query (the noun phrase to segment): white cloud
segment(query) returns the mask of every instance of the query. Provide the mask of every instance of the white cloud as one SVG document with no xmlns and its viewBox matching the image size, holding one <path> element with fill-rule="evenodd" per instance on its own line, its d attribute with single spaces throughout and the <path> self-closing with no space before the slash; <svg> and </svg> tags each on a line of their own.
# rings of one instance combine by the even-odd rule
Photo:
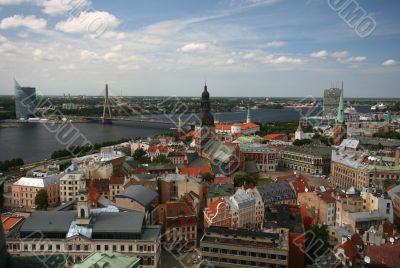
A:
<svg viewBox="0 0 400 268">
<path fill-rule="evenodd" d="M 328 56 L 328 52 L 326 50 L 322 50 L 320 51 L 311 53 L 310 56 L 314 58 L 326 58 Z"/>
<path fill-rule="evenodd" d="M 338 59 L 345 58 L 350 56 L 350 52 L 346 51 L 339 51 L 331 53 L 331 56 Z"/>
<path fill-rule="evenodd" d="M 140 66 L 135 64 L 121 64 L 123 65 L 119 65 L 118 68 L 119 70 L 124 71 L 130 71 L 139 70 L 140 68 Z"/>
<path fill-rule="evenodd" d="M 393 66 L 398 64 L 399 63 L 395 60 L 393 59 L 389 59 L 385 61 L 381 64 L 384 66 Z"/>
<path fill-rule="evenodd" d="M 255 57 L 257 55 L 253 52 L 248 52 L 250 53 L 246 53 L 243 55 L 243 59 L 251 59 Z"/>
<path fill-rule="evenodd" d="M 284 56 L 277 56 L 279 57 L 272 58 L 270 61 L 270 63 L 277 64 L 296 64 L 294 65 L 300 64 L 304 64 L 305 62 L 305 61 L 299 58 L 295 58 Z"/>
<path fill-rule="evenodd" d="M 43 30 L 46 28 L 47 22 L 46 20 L 41 18 L 37 18 L 33 15 L 24 17 L 25 16 L 19 15 L 13 15 L 15 16 L 7 17 L 0 21 L 0 29 L 8 29 L 21 27 L 25 27 L 32 30 L 37 31 Z"/>
<path fill-rule="evenodd" d="M 77 10 L 81 10 L 86 7 L 91 3 L 89 0 L 0 0 L 0 6 L 11 5 L 18 5 L 26 3 L 35 5 L 41 7 L 43 12 L 49 15 L 60 15 L 65 13 L 69 11 L 72 13 Z"/>
<path fill-rule="evenodd" d="M 287 42 L 281 41 L 274 41 L 267 43 L 266 48 L 281 47 L 288 45 L 287 44 Z"/>
<path fill-rule="evenodd" d="M 226 61 L 226 65 L 231 65 L 235 63 L 235 60 L 231 58 Z"/>
<path fill-rule="evenodd" d="M 81 33 L 87 35 L 91 37 L 99 37 L 108 32 L 108 31 L 112 31 L 117 28 L 120 22 L 115 16 L 107 12 L 103 11 L 98 11 L 94 12 L 84 12 L 80 13 L 79 17 L 74 17 L 67 20 L 57 23 L 55 27 L 56 29 L 67 33 Z"/>
<path fill-rule="evenodd" d="M 61 57 L 57 55 L 53 54 L 50 54 L 52 53 L 48 51 L 44 52 L 42 49 L 38 49 L 38 48 L 33 51 L 33 57 L 35 61 L 57 61 L 61 60 Z"/>
<path fill-rule="evenodd" d="M 35 0 L 36 4 L 42 7 L 43 8 L 43 12 L 49 15 L 58 15 L 63 14 L 69 11 L 74 12 L 74 10 L 81 10 L 86 7 L 90 4 L 90 0 Z"/>
<path fill-rule="evenodd" d="M 208 43 L 189 43 L 177 49 L 178 52 L 192 52 L 205 50 L 209 48 L 210 46 L 210 44 Z"/>
<path fill-rule="evenodd" d="M 355 57 L 350 57 L 349 60 L 351 62 L 362 62 L 366 60 L 368 58 L 364 56 L 357 56 Z"/>
<path fill-rule="evenodd" d="M 120 59 L 120 54 L 115 52 L 108 52 L 110 53 L 106 53 L 103 58 L 104 58 L 105 61 L 111 62 L 117 60 L 119 57 Z"/>
<path fill-rule="evenodd" d="M 11 5 L 18 5 L 24 3 L 31 2 L 31 0 L 0 0 L 0 6 Z"/>
<path fill-rule="evenodd" d="M 62 70 L 71 71 L 77 69 L 77 66 L 74 64 L 68 64 L 64 65 L 61 65 L 60 68 Z"/>
<path fill-rule="evenodd" d="M 99 58 L 98 54 L 92 51 L 87 50 L 83 50 L 82 52 L 81 50 L 80 56 L 80 60 L 86 61 L 95 60 Z"/>
<path fill-rule="evenodd" d="M 120 44 L 112 47 L 111 48 L 112 53 L 113 52 L 117 52 L 122 50 L 123 46 Z"/>
<path fill-rule="evenodd" d="M 0 44 L 6 42 L 7 42 L 7 38 L 3 37 L 5 36 L 0 35 Z"/>
</svg>

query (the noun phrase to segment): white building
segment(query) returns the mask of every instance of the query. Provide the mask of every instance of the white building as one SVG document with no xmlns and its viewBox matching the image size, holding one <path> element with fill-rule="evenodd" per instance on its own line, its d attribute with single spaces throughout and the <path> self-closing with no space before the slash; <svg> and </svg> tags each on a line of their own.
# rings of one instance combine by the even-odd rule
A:
<svg viewBox="0 0 400 268">
<path fill-rule="evenodd" d="M 229 197 L 228 201 L 230 212 L 232 216 L 232 227 L 237 228 L 245 228 L 256 227 L 261 228 L 263 223 L 264 215 L 264 204 L 262 198 L 260 194 L 256 188 L 250 189 L 245 190 L 241 188 L 237 190 L 235 194 Z"/>
<path fill-rule="evenodd" d="M 73 173 L 69 173 L 64 175 L 60 180 L 60 200 L 63 204 L 70 201 L 77 200 L 79 194 L 79 190 L 87 188 L 86 187 L 86 181 L 83 175 L 79 172 L 75 172 Z"/>
</svg>

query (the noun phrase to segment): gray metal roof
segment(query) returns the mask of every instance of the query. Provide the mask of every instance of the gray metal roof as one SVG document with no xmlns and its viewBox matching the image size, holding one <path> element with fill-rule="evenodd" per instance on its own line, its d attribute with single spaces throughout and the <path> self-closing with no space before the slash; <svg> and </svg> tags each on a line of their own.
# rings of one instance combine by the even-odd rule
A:
<svg viewBox="0 0 400 268">
<path fill-rule="evenodd" d="M 153 200 L 157 197 L 158 197 L 158 193 L 146 187 L 139 185 L 132 185 L 134 186 L 130 186 L 122 191 L 118 194 L 115 196 L 118 198 L 128 198 L 132 199 L 136 201 L 145 207 L 149 206 Z"/>
<path fill-rule="evenodd" d="M 144 212 L 138 212 L 121 212 L 117 213 L 111 212 L 101 213 L 95 216 L 93 227 L 93 235 L 97 233 L 141 233 L 144 220 Z"/>
<path fill-rule="evenodd" d="M 296 194 L 295 192 L 290 185 L 288 181 L 284 180 L 286 181 L 278 181 L 280 182 L 270 184 L 257 186 L 257 188 L 261 195 L 263 199 L 264 203 L 277 202 L 277 201 L 294 199 L 296 198 Z"/>
<path fill-rule="evenodd" d="M 75 218 L 77 214 L 76 211 L 41 211 L 37 212 L 34 212 L 26 219 L 21 228 L 19 232 L 32 232 L 39 231 L 43 233 L 67 233 L 70 227 L 71 223 Z"/>
</svg>

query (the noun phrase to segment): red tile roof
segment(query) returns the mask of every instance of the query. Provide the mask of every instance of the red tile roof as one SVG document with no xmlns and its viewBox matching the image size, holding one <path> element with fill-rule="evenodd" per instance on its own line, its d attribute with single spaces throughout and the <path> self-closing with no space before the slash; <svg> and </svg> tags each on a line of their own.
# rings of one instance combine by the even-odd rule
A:
<svg viewBox="0 0 400 268">
<path fill-rule="evenodd" d="M 389 221 L 385 220 L 383 224 L 383 230 L 384 234 L 388 236 L 389 237 L 393 237 L 395 232 L 394 227 Z"/>
<path fill-rule="evenodd" d="M 266 139 L 274 140 L 278 140 L 287 141 L 288 139 L 288 138 L 286 134 L 268 134 L 263 137 Z"/>
<path fill-rule="evenodd" d="M 195 177 L 199 176 L 198 175 L 200 171 L 202 174 L 208 173 L 213 174 L 212 171 L 211 167 L 208 164 L 207 166 L 195 167 L 188 167 L 180 169 L 179 173 L 181 174 L 185 174 L 190 175 Z"/>
<path fill-rule="evenodd" d="M 370 264 L 382 265 L 382 267 L 399 267 L 400 261 L 400 243 L 396 243 L 392 244 L 391 243 L 387 243 L 379 246 L 376 246 L 366 245 L 364 252 L 364 256 L 368 256 L 371 260 Z"/>
<path fill-rule="evenodd" d="M 90 188 L 88 192 L 89 193 L 89 197 L 90 205 L 93 206 L 97 206 L 98 199 L 100 198 L 101 194 L 94 188 Z"/>
<path fill-rule="evenodd" d="M 216 124 L 215 127 L 215 129 L 219 130 L 230 131 L 232 126 L 233 125 L 225 124 Z"/>
<path fill-rule="evenodd" d="M 123 176 L 122 176 L 115 175 L 111 176 L 109 184 L 123 185 L 125 180 Z"/>
<path fill-rule="evenodd" d="M 23 217 L 19 216 L 11 215 L 7 215 L 1 214 L 1 221 L 3 225 L 3 229 L 6 231 L 10 231 L 13 228 L 24 219 Z"/>
<path fill-rule="evenodd" d="M 167 218 L 183 217 L 194 216 L 196 216 L 195 215 L 194 211 L 184 202 L 182 201 L 167 201 L 165 205 L 165 214 Z"/>
<path fill-rule="evenodd" d="M 351 261 L 354 262 L 354 261 L 359 255 L 357 249 L 357 248 L 349 238 L 346 242 L 345 242 L 340 246 L 345 252 L 346 257 Z"/>
<path fill-rule="evenodd" d="M 158 151 L 157 150 L 161 153 L 168 153 L 168 147 L 164 146 L 151 146 L 148 148 L 148 152 L 154 153 Z"/>
</svg>

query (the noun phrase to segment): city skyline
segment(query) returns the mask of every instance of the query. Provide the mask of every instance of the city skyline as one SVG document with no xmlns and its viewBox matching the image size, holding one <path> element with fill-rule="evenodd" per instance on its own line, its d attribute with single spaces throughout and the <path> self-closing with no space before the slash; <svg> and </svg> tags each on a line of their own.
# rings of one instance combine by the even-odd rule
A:
<svg viewBox="0 0 400 268">
<path fill-rule="evenodd" d="M 338 13 L 329 6 L 329 1 L 301 1 L 294 3 L 282 0 L 246 0 L 224 1 L 177 1 L 130 2 L 120 0 L 111 5 L 104 1 L 38 1 L 24 0 L 16 1 L 0 0 L 0 54 L 3 59 L 0 65 L 0 95 L 13 95 L 13 76 L 23 84 L 36 87 L 39 95 L 61 95 L 65 93 L 75 95 L 102 95 L 103 85 L 108 81 L 112 94 L 129 96 L 160 96 L 164 95 L 195 96 L 206 79 L 214 96 L 283 97 L 322 96 L 323 90 L 345 80 L 346 97 L 397 97 L 399 81 L 399 20 L 396 16 L 400 6 L 397 1 L 385 1 L 384 5 L 372 1 L 359 4 L 376 23 L 376 29 L 366 37 L 362 37 L 340 17 Z"/>
</svg>

